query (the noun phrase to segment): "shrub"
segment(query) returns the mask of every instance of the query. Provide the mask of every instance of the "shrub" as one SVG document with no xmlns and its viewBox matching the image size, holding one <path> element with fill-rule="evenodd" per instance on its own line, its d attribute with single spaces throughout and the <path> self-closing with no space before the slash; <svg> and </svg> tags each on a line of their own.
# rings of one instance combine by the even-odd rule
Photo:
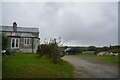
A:
<svg viewBox="0 0 120 80">
<path fill-rule="evenodd" d="M 7 50 L 6 48 L 6 53 L 4 54 L 9 55 L 14 52 L 12 50 L 8 48 Z"/>
<path fill-rule="evenodd" d="M 46 56 L 53 59 L 53 61 L 55 64 L 59 61 L 60 57 L 60 53 L 58 49 L 58 46 L 61 42 L 59 38 L 59 41 L 56 41 L 56 39 L 53 40 L 50 40 L 45 42 L 45 44 L 42 44 L 38 46 L 37 53 L 39 57 Z"/>
<path fill-rule="evenodd" d="M 6 49 L 8 45 L 8 39 L 3 33 L 2 36 L 2 50 L 6 50 Z"/>
</svg>

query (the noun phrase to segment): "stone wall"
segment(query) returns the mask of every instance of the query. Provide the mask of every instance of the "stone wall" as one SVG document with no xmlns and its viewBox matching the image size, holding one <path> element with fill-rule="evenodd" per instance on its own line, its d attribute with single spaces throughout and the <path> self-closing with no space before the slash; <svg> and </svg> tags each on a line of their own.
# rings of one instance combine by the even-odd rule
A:
<svg viewBox="0 0 120 80">
<path fill-rule="evenodd" d="M 24 38 L 19 38 L 19 48 L 17 49 L 12 49 L 11 46 L 11 38 L 16 38 L 14 37 L 8 37 L 8 48 L 12 50 L 19 50 L 25 52 L 32 52 L 32 38 L 28 38 L 30 39 L 30 45 L 24 45 Z M 40 41 L 39 40 L 38 38 L 33 38 L 33 48 L 35 53 L 36 51 Z M 25 32 L 27 33 L 23 32 L 18 33 L 21 35 L 24 34 L 31 34 L 36 37 L 39 37 L 39 33 L 31 33 Z M 13 32 L 4 32 L 2 33 L 6 36 L 16 36 L 14 34 L 16 33 Z"/>
</svg>

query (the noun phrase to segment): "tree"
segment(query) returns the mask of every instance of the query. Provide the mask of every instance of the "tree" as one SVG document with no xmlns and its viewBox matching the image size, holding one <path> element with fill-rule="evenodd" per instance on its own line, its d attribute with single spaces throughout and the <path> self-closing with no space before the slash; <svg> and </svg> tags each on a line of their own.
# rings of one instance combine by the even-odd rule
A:
<svg viewBox="0 0 120 80">
<path fill-rule="evenodd" d="M 101 49 L 103 49 L 103 51 L 109 51 L 109 47 L 105 46 Z"/>
<path fill-rule="evenodd" d="M 96 56 L 96 47 L 94 46 L 89 46 L 89 48 L 87 48 L 91 51 L 95 51 L 94 52 Z"/>
<path fill-rule="evenodd" d="M 2 35 L 2 50 L 6 49 L 8 45 L 8 39 L 3 33 Z"/>
</svg>

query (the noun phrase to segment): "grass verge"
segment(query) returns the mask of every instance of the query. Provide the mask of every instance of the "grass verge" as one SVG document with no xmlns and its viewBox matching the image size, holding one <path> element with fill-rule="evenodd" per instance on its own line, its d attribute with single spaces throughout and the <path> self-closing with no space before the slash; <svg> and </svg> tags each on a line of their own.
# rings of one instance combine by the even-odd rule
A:
<svg viewBox="0 0 120 80">
<path fill-rule="evenodd" d="M 119 62 L 118 57 L 119 56 L 99 56 L 92 54 L 76 54 L 78 55 L 74 55 L 74 56 L 84 59 L 88 59 L 101 62 L 106 63 L 115 64 L 113 65 L 118 65 Z"/>
<path fill-rule="evenodd" d="M 2 70 L 3 70 L 2 72 L 3 78 L 72 78 L 73 76 L 73 66 L 66 62 L 62 60 L 59 60 L 61 61 L 57 64 L 53 64 L 53 62 L 52 62 L 45 57 L 39 58 L 35 55 L 37 54 L 16 54 L 15 56 L 11 55 L 3 59 Z"/>
</svg>

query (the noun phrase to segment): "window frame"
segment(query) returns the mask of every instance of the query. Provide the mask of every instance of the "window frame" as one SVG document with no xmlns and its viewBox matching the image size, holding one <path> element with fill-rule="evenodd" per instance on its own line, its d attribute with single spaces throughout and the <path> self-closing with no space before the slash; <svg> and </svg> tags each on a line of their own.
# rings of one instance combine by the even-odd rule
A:
<svg viewBox="0 0 120 80">
<path fill-rule="evenodd" d="M 24 38 L 24 45 L 26 46 L 30 45 L 30 38 Z"/>
<path fill-rule="evenodd" d="M 19 38 L 11 38 L 11 49 L 16 49 L 16 48 L 19 48 Z M 13 43 L 14 43 L 14 46 L 13 46 Z M 16 44 L 16 43 L 18 43 Z M 17 41 L 18 40 L 18 41 Z M 18 44 L 18 45 L 17 45 Z"/>
</svg>

